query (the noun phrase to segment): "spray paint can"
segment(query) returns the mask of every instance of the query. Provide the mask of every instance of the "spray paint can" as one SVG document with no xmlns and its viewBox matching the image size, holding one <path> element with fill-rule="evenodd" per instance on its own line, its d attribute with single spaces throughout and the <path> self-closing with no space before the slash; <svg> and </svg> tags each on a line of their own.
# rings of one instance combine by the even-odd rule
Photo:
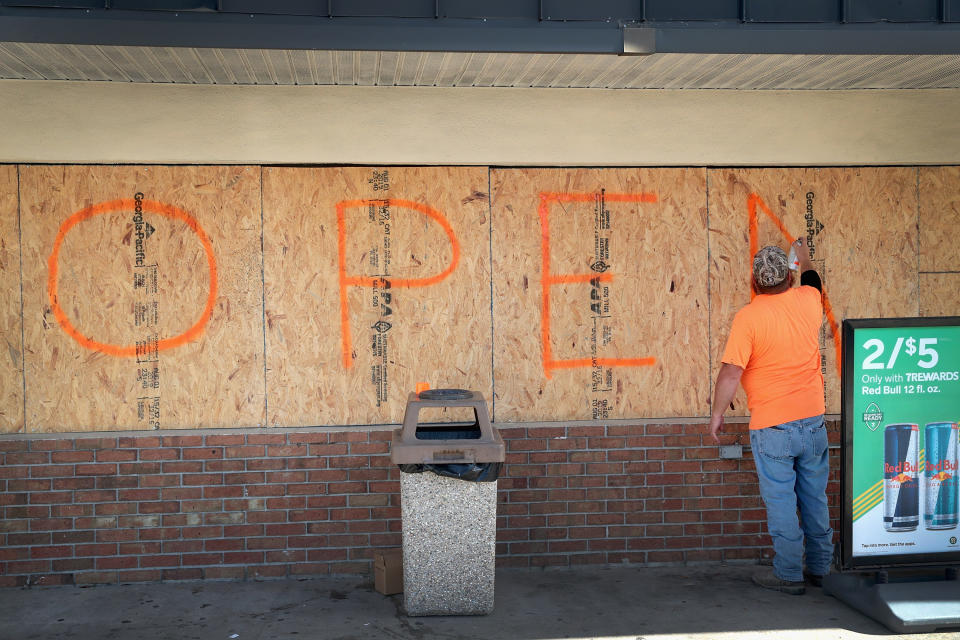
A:
<svg viewBox="0 0 960 640">
<path fill-rule="evenodd" d="M 799 266 L 799 262 L 795 247 L 791 242 L 788 258 L 788 265 L 789 269 L 794 271 L 798 270 Z"/>
</svg>

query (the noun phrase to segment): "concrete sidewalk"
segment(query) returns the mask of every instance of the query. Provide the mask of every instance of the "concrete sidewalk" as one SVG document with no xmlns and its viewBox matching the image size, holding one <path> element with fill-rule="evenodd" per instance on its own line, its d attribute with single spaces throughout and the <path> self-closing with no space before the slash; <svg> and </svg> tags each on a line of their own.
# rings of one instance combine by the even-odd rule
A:
<svg viewBox="0 0 960 640">
<path fill-rule="evenodd" d="M 0 637 L 4 640 L 129 640 L 417 639 L 543 640 L 564 638 L 695 639 L 735 638 L 794 639 L 847 639 L 879 636 L 944 640 L 960 638 L 958 631 L 898 636 L 814 587 L 802 596 L 791 596 L 763 590 L 750 584 L 753 565 L 717 566 L 686 567 L 621 567 L 539 570 L 502 570 L 497 572 L 495 613 L 485 617 L 406 617 L 402 612 L 402 595 L 386 597 L 374 591 L 371 578 L 361 576 L 263 582 L 196 582 L 115 586 L 0 589 Z"/>
</svg>

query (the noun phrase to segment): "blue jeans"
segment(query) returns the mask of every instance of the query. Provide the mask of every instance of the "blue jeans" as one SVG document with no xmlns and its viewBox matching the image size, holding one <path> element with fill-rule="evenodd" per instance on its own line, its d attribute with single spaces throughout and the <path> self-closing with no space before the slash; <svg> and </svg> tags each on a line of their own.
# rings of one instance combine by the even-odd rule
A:
<svg viewBox="0 0 960 640">
<path fill-rule="evenodd" d="M 833 557 L 833 531 L 830 525 L 826 491 L 829 473 L 828 442 L 823 416 L 819 415 L 749 432 L 759 481 L 760 490 L 767 509 L 768 530 L 772 537 L 775 554 L 773 565 L 775 574 L 784 581 L 803 581 L 804 553 L 808 572 L 819 575 L 828 575 Z M 797 518 L 798 505 L 803 524 Z"/>
</svg>

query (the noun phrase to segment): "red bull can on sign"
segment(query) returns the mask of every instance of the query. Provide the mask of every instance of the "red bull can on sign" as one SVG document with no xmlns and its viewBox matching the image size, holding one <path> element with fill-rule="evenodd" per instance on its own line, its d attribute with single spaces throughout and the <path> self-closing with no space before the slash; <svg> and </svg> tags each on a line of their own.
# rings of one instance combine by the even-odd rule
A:
<svg viewBox="0 0 960 640">
<path fill-rule="evenodd" d="M 918 470 L 919 430 L 917 424 L 904 423 L 887 425 L 884 431 L 884 528 L 888 531 L 914 531 L 919 525 L 919 485 Z"/>
<path fill-rule="evenodd" d="M 958 424 L 950 422 L 927 423 L 925 428 L 924 513 L 924 524 L 926 529 L 952 529 L 958 525 L 958 487 L 957 466 Z"/>
</svg>

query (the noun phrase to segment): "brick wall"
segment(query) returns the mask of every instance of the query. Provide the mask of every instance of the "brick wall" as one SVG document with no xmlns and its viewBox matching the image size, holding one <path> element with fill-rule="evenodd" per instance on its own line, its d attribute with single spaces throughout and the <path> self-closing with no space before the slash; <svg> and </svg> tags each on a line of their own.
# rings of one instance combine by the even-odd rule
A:
<svg viewBox="0 0 960 640">
<path fill-rule="evenodd" d="M 131 582 L 208 579 L 256 579 L 369 571 L 374 549 L 401 545 L 399 472 L 389 461 L 390 429 L 375 430 L 318 429 L 176 434 L 0 436 L 0 586 Z M 498 563 L 504 566 L 560 566 L 630 562 L 640 564 L 754 560 L 771 555 L 749 450 L 740 460 L 720 459 L 703 424 L 650 423 L 576 426 L 508 426 L 500 429 L 509 450 L 498 493 Z M 839 512 L 838 450 L 833 449 L 830 494 L 835 529 Z M 725 444 L 746 433 L 744 424 L 728 424 Z M 828 422 L 832 444 L 839 443 L 839 423 Z"/>
</svg>

